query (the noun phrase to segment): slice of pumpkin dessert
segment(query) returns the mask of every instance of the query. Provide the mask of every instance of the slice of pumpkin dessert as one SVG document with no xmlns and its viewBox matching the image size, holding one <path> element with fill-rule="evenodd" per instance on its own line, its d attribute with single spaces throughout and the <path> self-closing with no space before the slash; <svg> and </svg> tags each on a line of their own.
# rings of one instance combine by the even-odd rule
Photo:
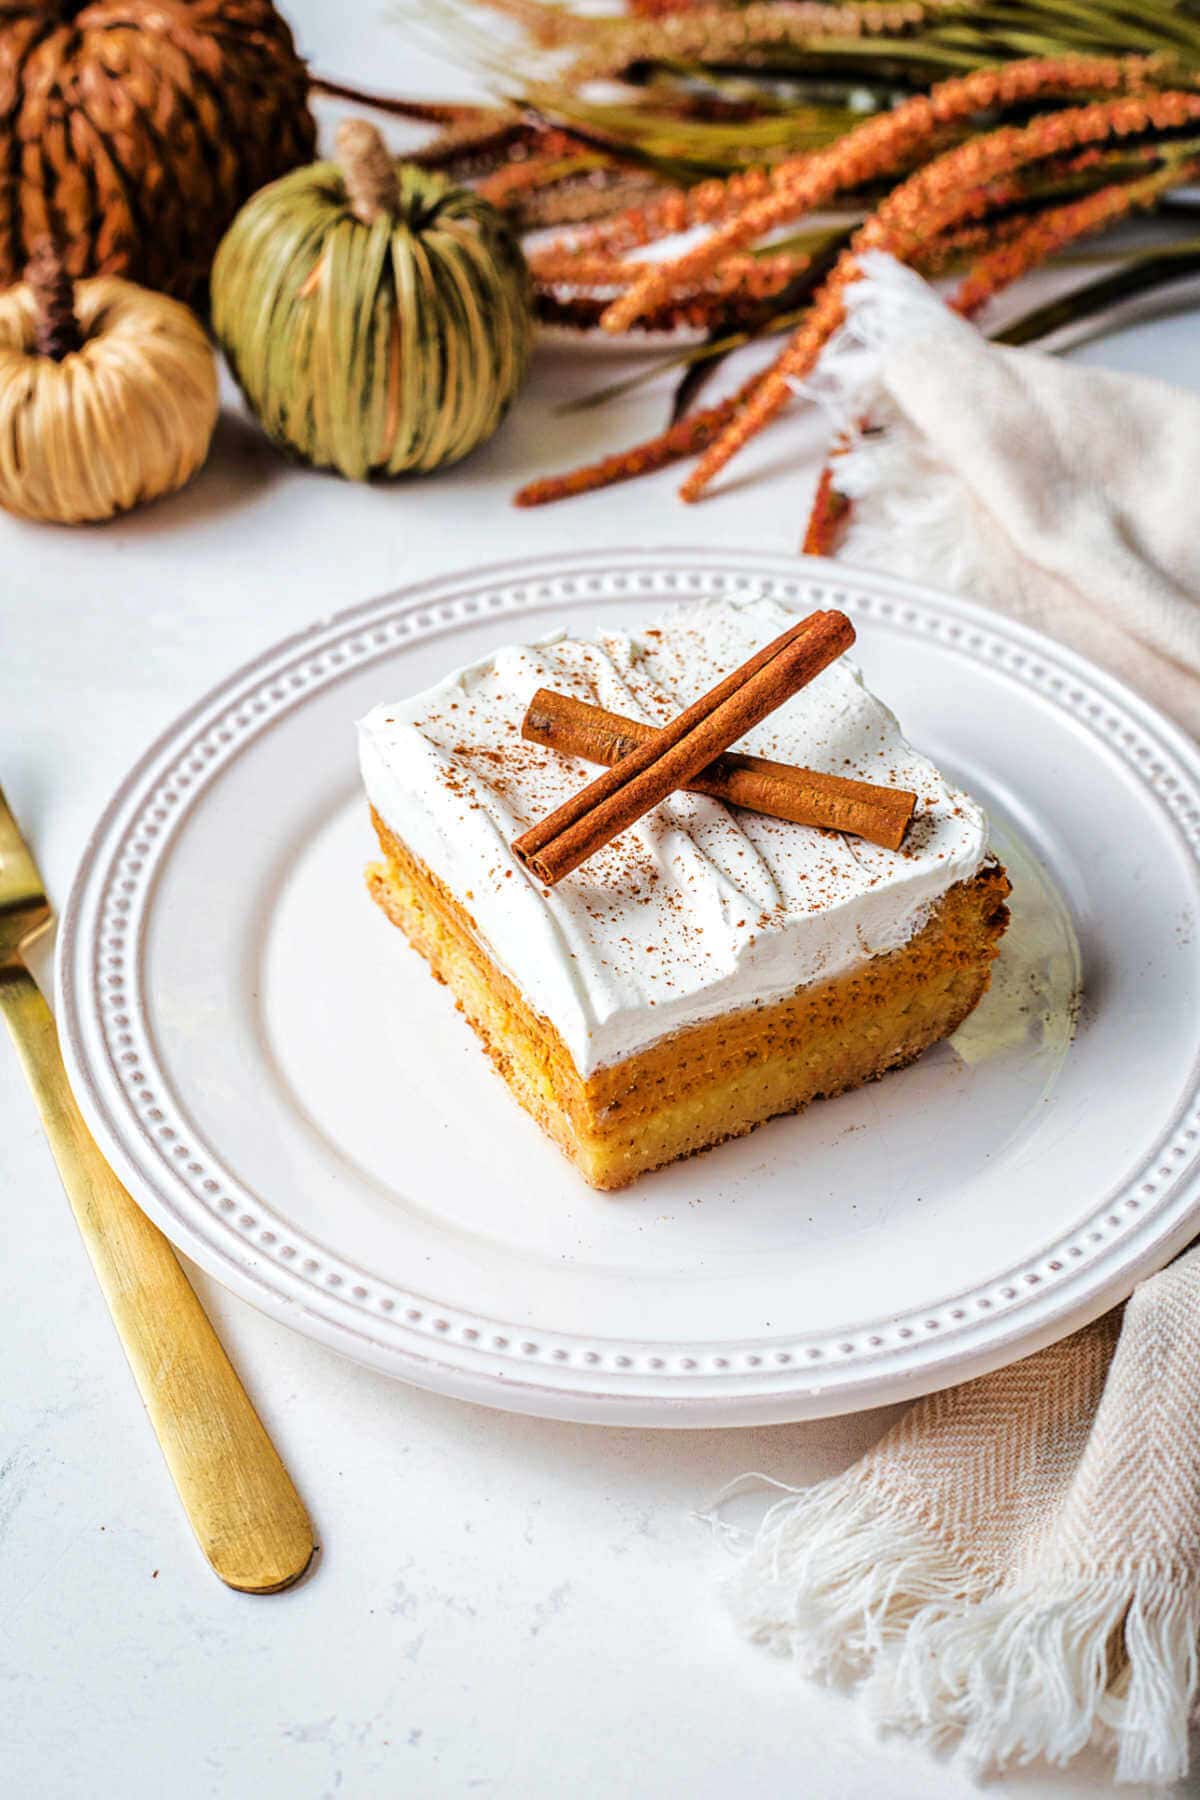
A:
<svg viewBox="0 0 1200 1800">
<path fill-rule="evenodd" d="M 684 607 L 636 633 L 614 631 L 505 648 L 410 699 L 373 710 L 360 726 L 361 771 L 384 859 L 368 869 L 369 892 L 451 990 L 515 1096 L 595 1188 L 618 1189 L 641 1174 L 903 1065 L 955 1029 L 983 995 L 1007 916 L 1007 876 L 989 851 L 983 810 L 906 742 L 894 717 L 841 655 L 854 632 L 841 613 L 800 618 L 769 598 L 752 597 Z"/>
</svg>

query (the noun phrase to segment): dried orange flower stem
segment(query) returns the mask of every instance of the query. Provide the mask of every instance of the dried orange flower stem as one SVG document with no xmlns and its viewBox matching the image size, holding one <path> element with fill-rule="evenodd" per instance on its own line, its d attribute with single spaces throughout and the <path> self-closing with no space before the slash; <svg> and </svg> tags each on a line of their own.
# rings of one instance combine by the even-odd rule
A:
<svg viewBox="0 0 1200 1800">
<path fill-rule="evenodd" d="M 683 194 L 671 190 L 650 206 L 632 208 L 579 236 L 579 246 L 615 250 L 637 248 L 694 226 L 734 218 L 745 207 L 781 194 L 846 159 L 847 165 L 828 194 L 822 178 L 822 200 L 893 171 L 923 144 L 933 142 L 941 131 L 982 111 L 994 111 L 1036 99 L 1088 91 L 1137 90 L 1152 80 L 1158 68 L 1157 58 L 1076 56 L 1030 59 L 950 78 L 893 110 L 864 121 L 827 150 L 797 154 L 774 165 L 700 183 Z"/>
<path fill-rule="evenodd" d="M 798 271 L 782 272 L 771 280 L 728 290 L 702 288 L 676 295 L 660 309 L 642 316 L 633 329 L 648 333 L 670 333 L 681 329 L 728 332 L 740 326 L 764 328 L 763 304 L 778 297 L 805 273 L 803 265 Z M 535 289 L 535 310 L 541 320 L 584 332 L 596 329 L 608 298 L 579 292 L 563 294 L 559 289 Z"/>
<path fill-rule="evenodd" d="M 704 449 L 731 418 L 762 377 L 755 377 L 734 397 L 684 422 L 693 426 L 691 434 L 681 427 L 568 474 L 534 481 L 515 498 L 520 505 L 546 504 L 649 473 Z M 1043 222 L 1020 216 L 957 227 L 926 241 L 912 260 L 912 265 L 931 275 L 939 272 L 950 257 L 977 250 L 999 252 Z M 810 531 L 825 548 L 812 553 L 828 553 L 849 511 L 849 505 L 832 489 L 832 471 L 815 501 Z M 559 310 L 547 314 L 553 321 L 586 329 L 595 324 L 600 303 L 588 299 L 583 315 Z M 664 330 L 682 322 L 670 305 L 660 313 L 647 316 L 642 325 Z M 1019 192 L 1016 186 L 998 183 L 983 191 L 994 201 Z M 1191 164 L 1173 173 L 1172 183 L 1191 178 Z M 1047 255 L 1065 241 L 1059 227 Z M 1002 281 L 998 272 L 991 277 L 993 292 L 998 291 Z M 1014 279 L 1031 263 L 1025 262 L 1020 270 L 1013 268 L 1007 279 Z"/>
<path fill-rule="evenodd" d="M 850 509 L 851 502 L 834 488 L 834 473 L 832 464 L 827 462 L 820 475 L 802 546 L 802 554 L 825 556 L 830 555 L 835 547 L 838 535 Z"/>
<path fill-rule="evenodd" d="M 529 257 L 531 273 L 539 286 L 581 288 L 604 287 L 624 288 L 641 279 L 645 272 L 645 264 L 615 257 L 574 252 L 552 248 Z M 785 279 L 802 271 L 812 259 L 807 254 L 781 253 L 774 255 L 734 255 L 724 260 L 704 281 L 688 291 L 718 293 L 744 292 L 758 284 L 764 292 L 778 279 Z"/>
<path fill-rule="evenodd" d="M 1130 213 L 1153 205 L 1166 190 L 1193 178 L 1197 164 L 1171 165 L 1139 180 L 1112 185 L 1050 210 L 1012 235 L 1008 242 L 993 247 L 973 264 L 949 303 L 953 309 L 968 317 L 977 313 L 992 297 L 1073 240 L 1101 230 Z"/>
<path fill-rule="evenodd" d="M 524 508 L 543 505 L 636 478 L 692 456 L 711 443 L 749 397 L 760 376 L 755 376 L 734 394 L 711 407 L 689 415 L 659 435 L 639 445 L 563 475 L 536 480 L 519 489 L 513 503 Z"/>
<path fill-rule="evenodd" d="M 615 332 L 627 329 L 640 310 L 659 304 L 678 285 L 697 281 L 729 254 L 773 229 L 827 204 L 838 195 L 901 168 L 944 127 L 986 111 L 1006 109 L 1048 95 L 1081 91 L 1123 93 L 1143 90 L 1158 66 L 1153 58 L 1102 58 L 1082 56 L 1022 61 L 950 79 L 888 112 L 874 115 L 826 149 L 787 159 L 768 172 L 757 171 L 722 182 L 702 183 L 685 195 L 669 196 L 639 216 L 653 237 L 725 217 L 727 222 L 699 244 L 672 261 L 649 265 L 637 285 L 613 304 L 605 318 L 606 329 Z M 629 214 L 601 228 L 594 247 L 631 248 L 640 240 L 623 234 Z"/>
<path fill-rule="evenodd" d="M 844 290 L 860 273 L 857 256 L 867 248 L 883 249 L 903 261 L 912 261 L 930 238 L 965 220 L 980 217 L 988 209 L 987 185 L 1031 163 L 1111 138 L 1179 128 L 1200 117 L 1200 94 L 1166 90 L 1141 97 L 1127 96 L 1048 114 L 1023 127 L 1003 127 L 947 152 L 912 175 L 889 195 L 859 232 L 826 281 L 806 319 L 733 420 L 709 448 L 680 492 L 684 500 L 695 501 L 744 444 L 777 414 L 791 394 L 793 383 L 809 374 L 826 341 L 844 318 Z"/>
<path fill-rule="evenodd" d="M 971 258 L 992 251 L 1010 242 L 1029 227 L 1028 214 L 1014 214 L 1009 217 L 985 220 L 948 231 L 926 245 L 922 254 L 913 259 L 912 265 L 930 280 L 960 268 Z"/>
</svg>

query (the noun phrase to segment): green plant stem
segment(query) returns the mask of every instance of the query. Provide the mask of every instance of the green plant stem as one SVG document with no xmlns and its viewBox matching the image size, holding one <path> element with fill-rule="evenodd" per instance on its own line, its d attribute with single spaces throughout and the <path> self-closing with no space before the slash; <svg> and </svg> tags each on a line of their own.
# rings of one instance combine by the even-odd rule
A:
<svg viewBox="0 0 1200 1800">
<path fill-rule="evenodd" d="M 1200 245 L 1194 245 L 1178 254 L 1159 251 L 1128 262 L 1121 268 L 1025 314 L 990 336 L 994 342 L 1011 346 L 1019 346 L 1038 341 L 1066 327 L 1084 322 L 1120 302 L 1168 285 L 1200 271 Z"/>
</svg>

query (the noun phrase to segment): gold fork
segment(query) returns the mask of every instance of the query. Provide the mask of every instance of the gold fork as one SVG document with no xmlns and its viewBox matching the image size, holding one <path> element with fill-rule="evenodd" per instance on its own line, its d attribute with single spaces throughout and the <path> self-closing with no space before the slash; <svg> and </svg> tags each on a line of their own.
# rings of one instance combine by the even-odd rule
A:
<svg viewBox="0 0 1200 1800">
<path fill-rule="evenodd" d="M 269 1593 L 287 1588 L 305 1572 L 313 1552 L 313 1534 L 307 1511 L 169 1244 L 121 1186 L 91 1138 L 67 1081 L 52 1013 L 24 963 L 23 952 L 52 917 L 36 866 L 0 791 L 0 1005 L 36 1100 L 73 1211 L 178 1492 L 204 1554 L 223 1581 L 242 1592 Z"/>
</svg>

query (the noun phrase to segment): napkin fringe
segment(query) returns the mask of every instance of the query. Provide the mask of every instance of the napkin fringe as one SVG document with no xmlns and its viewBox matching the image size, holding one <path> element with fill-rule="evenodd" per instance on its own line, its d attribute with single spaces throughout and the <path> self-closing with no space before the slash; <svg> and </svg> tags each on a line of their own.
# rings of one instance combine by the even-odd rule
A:
<svg viewBox="0 0 1200 1800">
<path fill-rule="evenodd" d="M 823 409 L 835 434 L 834 485 L 853 504 L 842 559 L 924 581 L 933 580 L 986 601 L 998 600 L 1018 577 L 1015 559 L 1003 536 L 979 510 L 960 478 L 933 454 L 886 393 L 881 376 L 885 362 L 896 350 L 930 336 L 959 330 L 974 338 L 974 329 L 949 311 L 931 287 L 891 257 L 875 250 L 860 258 L 862 276 L 846 290 L 847 319 L 826 347 L 813 374 L 795 389 Z"/>
<path fill-rule="evenodd" d="M 1091 1743 L 1115 1750 L 1117 1780 L 1136 1783 L 1176 1781 L 1188 1771 L 1188 1723 L 1197 1694 L 1200 1601 L 1193 1578 L 1179 1569 L 1124 1569 L 1071 1573 L 1011 1586 L 969 1606 L 926 1608 L 913 1619 L 895 1656 L 880 1661 L 864 1689 L 864 1702 L 878 1723 L 935 1742 L 961 1734 L 963 1754 L 982 1771 L 1042 1758 L 1061 1767 Z"/>
<path fill-rule="evenodd" d="M 902 1639 L 922 1612 L 961 1606 L 964 1597 L 986 1593 L 987 1580 L 939 1542 L 929 1526 L 917 1520 L 898 1497 L 854 1471 L 806 1489 L 788 1488 L 759 1476 L 744 1477 L 723 1492 L 716 1506 L 753 1486 L 770 1485 L 784 1495 L 768 1509 L 755 1535 L 725 1531 L 734 1546 L 749 1551 L 726 1591 L 736 1620 L 752 1640 L 796 1661 L 804 1673 L 830 1678 L 861 1674 L 879 1654 Z"/>
<path fill-rule="evenodd" d="M 936 1744 L 959 1738 L 964 1756 L 981 1771 L 1042 1759 L 1064 1765 L 1091 1743 L 1115 1750 L 1119 1782 L 1168 1782 L 1188 1772 L 1188 1726 L 1200 1687 L 1200 1587 L 1194 1570 L 1177 1564 L 1131 1563 L 1113 1569 L 1049 1571 L 997 1590 L 990 1575 L 940 1538 L 937 1521 L 919 1515 L 920 1498 L 873 1475 L 853 1471 L 807 1489 L 795 1489 L 754 1474 L 730 1484 L 708 1516 L 745 1556 L 726 1591 L 735 1619 L 751 1640 L 795 1661 L 802 1673 L 827 1679 L 862 1679 L 865 1707 L 877 1724 Z M 752 1535 L 721 1524 L 720 1510 L 733 1496 L 766 1486 L 781 1493 Z"/>
<path fill-rule="evenodd" d="M 795 392 L 820 404 L 839 436 L 853 437 L 864 423 L 863 412 L 876 398 L 882 386 L 882 369 L 886 358 L 899 349 L 932 336 L 943 343 L 948 333 L 960 332 L 974 341 L 975 329 L 947 308 L 933 287 L 886 252 L 866 251 L 859 258 L 860 277 L 844 288 L 845 320 L 824 347 L 813 372 L 802 381 L 791 383 Z"/>
</svg>

